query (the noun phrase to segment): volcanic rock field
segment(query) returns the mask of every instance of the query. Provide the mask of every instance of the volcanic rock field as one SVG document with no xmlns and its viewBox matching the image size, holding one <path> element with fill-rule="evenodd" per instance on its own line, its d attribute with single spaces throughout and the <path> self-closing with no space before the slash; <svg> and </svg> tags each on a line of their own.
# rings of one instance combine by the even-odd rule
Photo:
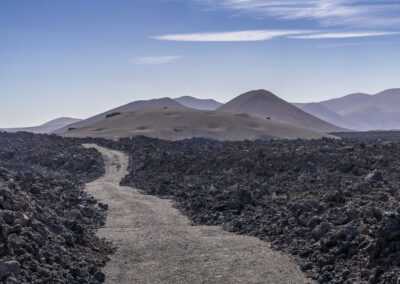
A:
<svg viewBox="0 0 400 284">
<path fill-rule="evenodd" d="M 201 139 L 194 139 L 175 142 L 142 137 L 123 139 L 115 142 L 101 139 L 72 139 L 46 135 L 0 133 L 0 240 L 0 281 L 7 283 L 97 283 L 105 280 L 100 268 L 105 265 L 112 245 L 96 237 L 95 232 L 105 221 L 108 206 L 98 203 L 84 192 L 83 185 L 101 176 L 104 171 L 101 155 L 94 150 L 83 149 L 80 144 L 89 142 L 127 153 L 130 158 L 129 172 L 121 184 L 137 188 L 144 193 L 174 200 L 175 206 L 191 219 L 194 225 L 218 225 L 234 233 L 254 236 L 271 243 L 273 248 L 292 255 L 306 274 L 320 283 L 398 283 L 400 260 L 400 135 L 397 131 L 377 134 L 338 134 L 344 139 L 254 141 L 234 142 L 219 142 Z"/>
<path fill-rule="evenodd" d="M 84 184 L 104 174 L 103 160 L 97 151 L 84 149 L 79 142 L 60 138 L 56 136 L 36 135 L 26 133 L 12 134 L 0 133 L 0 283 L 100 283 L 104 281 L 104 275 L 100 270 L 107 260 L 107 254 L 111 252 L 111 247 L 107 242 L 96 237 L 95 230 L 103 224 L 106 216 L 106 205 L 100 204 L 83 191 Z"/>
</svg>

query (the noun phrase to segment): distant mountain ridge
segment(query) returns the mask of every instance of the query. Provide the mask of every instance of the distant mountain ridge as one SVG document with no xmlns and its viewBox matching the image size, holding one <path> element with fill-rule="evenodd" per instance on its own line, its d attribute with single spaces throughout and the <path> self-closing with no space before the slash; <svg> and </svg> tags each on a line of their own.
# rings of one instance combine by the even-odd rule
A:
<svg viewBox="0 0 400 284">
<path fill-rule="evenodd" d="M 173 109 L 193 109 L 210 111 L 218 106 L 217 111 L 222 112 L 228 112 L 236 114 L 245 114 L 271 121 L 320 132 L 333 132 L 346 131 L 346 129 L 335 126 L 309 114 L 296 107 L 265 90 L 256 90 L 240 95 L 229 102 L 223 105 L 212 99 L 198 99 L 193 97 L 187 96 L 174 99 L 168 98 L 155 99 L 142 101 L 135 101 L 130 103 L 107 111 L 78 122 L 63 127 L 55 132 L 57 134 L 62 134 L 72 130 L 88 127 L 98 122 L 111 119 L 111 117 L 120 115 L 129 112 L 150 109 L 159 110 L 164 108 Z M 156 116 L 158 112 L 149 112 Z M 150 119 L 149 115 L 145 116 Z"/>
<path fill-rule="evenodd" d="M 362 93 L 356 93 L 334 99 L 313 103 L 295 103 L 294 105 L 311 114 L 332 123 L 345 128 L 349 128 L 362 131 L 373 130 L 387 130 L 400 129 L 400 88 L 393 88 L 373 95 Z"/>
<path fill-rule="evenodd" d="M 217 109 L 217 111 L 236 113 L 245 113 L 249 115 L 283 123 L 316 131 L 323 132 L 347 131 L 348 130 L 329 123 L 302 110 L 280 98 L 268 91 L 264 90 L 255 90 L 243 94 L 235 98 Z"/>
<path fill-rule="evenodd" d="M 181 96 L 183 97 L 175 98 L 174 100 L 188 107 L 193 109 L 204 110 L 215 110 L 219 107 L 223 105 L 223 104 L 213 99 L 200 99 L 190 96 Z"/>
<path fill-rule="evenodd" d="M 112 109 L 78 122 L 70 124 L 59 129 L 53 132 L 57 134 L 61 134 L 67 131 L 72 128 L 78 128 L 85 127 L 107 118 L 106 116 L 120 113 L 124 113 L 136 110 L 149 109 L 164 108 L 183 109 L 187 108 L 187 107 L 174 100 L 170 98 L 159 98 L 161 99 L 156 99 L 135 101 L 116 108 Z"/>
<path fill-rule="evenodd" d="M 67 125 L 81 121 L 81 119 L 72 118 L 68 117 L 61 117 L 56 119 L 55 119 L 38 126 L 31 127 L 9 128 L 4 128 L 0 129 L 0 131 L 11 132 L 18 132 L 22 131 L 35 133 L 40 134 L 48 134 Z"/>
</svg>

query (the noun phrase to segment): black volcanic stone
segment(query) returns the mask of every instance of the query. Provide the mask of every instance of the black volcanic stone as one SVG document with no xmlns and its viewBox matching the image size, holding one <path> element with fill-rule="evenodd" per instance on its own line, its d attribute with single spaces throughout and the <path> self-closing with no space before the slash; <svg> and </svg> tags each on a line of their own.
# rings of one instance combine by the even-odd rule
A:
<svg viewBox="0 0 400 284">
<path fill-rule="evenodd" d="M 193 224 L 218 225 L 232 232 L 254 236 L 271 243 L 274 248 L 292 254 L 306 274 L 321 283 L 399 283 L 400 253 L 399 225 L 400 215 L 400 132 L 376 132 L 372 133 L 342 133 L 343 140 L 316 140 L 219 142 L 203 139 L 194 139 L 176 142 L 140 137 L 110 141 L 99 139 L 64 139 L 47 136 L 42 137 L 24 134 L 0 136 L 7 143 L 0 144 L 0 166 L 9 168 L 10 173 L 0 171 L 3 180 L 9 181 L 7 190 L 0 191 L 5 197 L 15 188 L 45 205 L 40 197 L 50 191 L 68 204 L 55 208 L 55 216 L 44 223 L 51 233 L 46 238 L 40 225 L 28 230 L 23 229 L 33 224 L 31 216 L 26 220 L 21 216 L 9 217 L 20 221 L 22 232 L 18 229 L 8 237 L 0 251 L 30 265 L 26 274 L 23 266 L 19 277 L 26 280 L 43 279 L 47 273 L 40 274 L 41 265 L 35 259 L 43 257 L 51 267 L 58 267 L 46 277 L 76 283 L 89 279 L 95 283 L 104 281 L 99 268 L 105 264 L 106 246 L 96 239 L 86 240 L 94 235 L 90 229 L 102 225 L 107 207 L 86 196 L 83 203 L 90 208 L 91 217 L 81 219 L 75 210 L 82 203 L 80 186 L 102 174 L 101 163 L 93 161 L 95 151 L 84 150 L 77 145 L 89 142 L 125 152 L 130 156 L 129 172 L 121 184 L 139 188 L 145 193 L 174 200 L 177 208 L 190 218 Z M 26 211 L 37 209 L 21 197 L 12 203 L 3 198 L 0 204 L 4 210 L 22 209 Z M 89 250 L 77 251 L 89 243 L 101 248 L 97 255 Z M 73 269 L 82 267 L 77 259 L 81 258 L 80 252 L 89 264 L 83 272 Z M 39 249 L 47 242 L 53 253 L 49 255 Z M 4 232 L 8 232 L 14 226 L 3 221 Z M 63 237 L 53 242 L 48 242 L 55 233 Z M 56 220 L 64 214 L 71 217 L 60 222 Z M 40 143 L 48 146 L 46 151 L 40 149 Z M 44 215 L 39 210 L 33 219 Z"/>
<path fill-rule="evenodd" d="M 84 184 L 101 176 L 105 172 L 101 156 L 97 151 L 85 149 L 81 146 L 81 141 L 54 136 L 23 133 L 12 134 L 0 133 L 0 283 L 103 283 L 105 278 L 88 272 L 89 267 L 96 267 L 96 271 L 106 264 L 108 254 L 112 251 L 109 245 L 95 236 L 95 230 L 104 223 L 106 213 L 95 205 L 94 199 L 86 194 L 83 189 Z"/>
<path fill-rule="evenodd" d="M 392 133 L 352 134 L 341 140 L 322 139 L 318 140 L 219 142 L 203 139 L 194 139 L 176 142 L 141 137 L 122 139 L 118 142 L 96 141 L 102 145 L 126 152 L 130 157 L 129 173 L 121 184 L 141 189 L 145 193 L 175 200 L 176 207 L 191 219 L 193 224 L 218 225 L 232 232 L 254 236 L 271 243 L 274 248 L 293 254 L 304 272 L 320 283 L 398 283 L 400 256 L 400 234 L 399 230 L 400 208 L 400 133 Z"/>
</svg>

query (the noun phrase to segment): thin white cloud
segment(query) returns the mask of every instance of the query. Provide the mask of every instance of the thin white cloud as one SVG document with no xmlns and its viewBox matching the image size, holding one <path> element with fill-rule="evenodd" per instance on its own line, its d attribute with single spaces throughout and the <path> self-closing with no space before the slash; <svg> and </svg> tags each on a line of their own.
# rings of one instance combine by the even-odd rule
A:
<svg viewBox="0 0 400 284">
<path fill-rule="evenodd" d="M 279 37 L 284 37 L 294 39 L 337 39 L 354 38 L 371 37 L 386 36 L 399 35 L 400 32 L 369 31 L 369 32 L 360 31 L 340 32 L 303 31 L 299 30 L 252 30 L 247 31 L 222 32 L 212 33 L 201 33 L 179 34 L 173 34 L 156 36 L 150 37 L 157 40 L 178 41 L 201 42 L 233 42 L 256 41 L 270 40 Z M 177 59 L 174 57 L 163 57 L 155 58 L 152 57 L 143 59 L 146 61 L 169 60 Z M 247 0 L 240 0 L 245 1 Z"/>
<path fill-rule="evenodd" d="M 264 0 L 196 0 L 199 2 L 204 3 L 215 9 L 225 9 L 240 13 L 250 13 L 259 16 L 273 17 L 284 20 L 312 19 L 329 26 L 342 25 L 349 25 L 363 27 L 392 27 L 397 24 L 400 24 L 400 20 L 398 16 L 400 11 L 400 0 L 394 0 L 377 1 L 367 0 L 288 0 L 284 1 Z"/>
<path fill-rule="evenodd" d="M 339 43 L 334 43 L 321 45 L 317 46 L 317 48 L 324 49 L 333 48 L 350 47 L 369 46 L 373 46 L 389 44 L 389 42 L 343 42 Z"/>
<path fill-rule="evenodd" d="M 174 34 L 155 36 L 151 37 L 151 38 L 160 40 L 177 41 L 206 42 L 229 42 L 252 41 L 261 41 L 268 40 L 272 39 L 276 37 L 294 35 L 309 33 L 311 31 L 287 30 L 250 30 L 246 31 L 223 32 L 207 33 L 201 33 L 179 34 Z"/>
<path fill-rule="evenodd" d="M 300 39 L 338 39 L 353 38 L 370 37 L 385 36 L 396 35 L 400 34 L 400 32 L 342 32 L 340 33 L 323 33 L 304 35 L 288 36 L 289 38 Z"/>
<path fill-rule="evenodd" d="M 131 62 L 138 65 L 155 65 L 168 63 L 175 60 L 176 60 L 184 57 L 180 56 L 159 56 L 157 57 L 139 57 L 133 58 Z"/>
</svg>

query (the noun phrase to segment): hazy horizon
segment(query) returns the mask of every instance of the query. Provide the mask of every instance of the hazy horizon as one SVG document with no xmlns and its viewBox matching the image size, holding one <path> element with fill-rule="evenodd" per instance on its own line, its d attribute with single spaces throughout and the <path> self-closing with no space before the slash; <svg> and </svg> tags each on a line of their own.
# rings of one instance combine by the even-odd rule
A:
<svg viewBox="0 0 400 284">
<path fill-rule="evenodd" d="M 398 88 L 398 76 L 400 72 L 400 27 L 400 1 L 345 1 L 306 0 L 298 1 L 237 0 L 140 1 L 124 0 L 111 1 L 45 0 L 27 1 L 0 0 L 0 91 L 3 107 L 0 116 L 0 128 L 38 125 L 58 117 L 86 118 L 112 108 L 137 100 L 165 97 L 174 98 L 187 95 L 199 98 L 211 98 L 224 103 L 242 93 L 255 89 L 265 89 L 290 102 L 308 102 L 321 101 L 359 92 L 374 94 L 390 88 Z"/>
</svg>

